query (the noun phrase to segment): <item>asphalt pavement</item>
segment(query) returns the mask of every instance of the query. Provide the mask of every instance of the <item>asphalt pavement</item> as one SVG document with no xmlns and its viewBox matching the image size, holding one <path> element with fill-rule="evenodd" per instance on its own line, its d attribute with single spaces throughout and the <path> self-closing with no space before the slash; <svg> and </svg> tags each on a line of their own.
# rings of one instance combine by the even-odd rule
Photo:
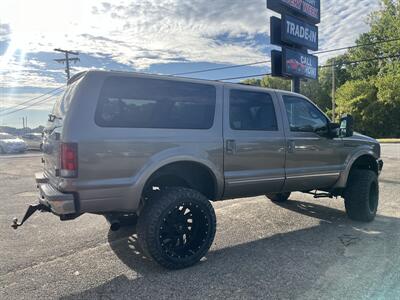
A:
<svg viewBox="0 0 400 300">
<path fill-rule="evenodd" d="M 162 299 L 208 299 L 223 298 L 244 299 L 252 298 L 275 299 L 400 299 L 400 144 L 383 145 L 384 169 L 380 178 L 380 205 L 376 221 L 367 224 L 350 221 L 345 214 L 343 201 L 339 199 L 314 199 L 309 195 L 293 193 L 289 202 L 279 205 L 272 203 L 264 197 L 258 197 L 225 201 L 215 203 L 218 224 L 216 237 L 210 252 L 198 265 L 184 270 L 168 271 L 142 256 L 138 250 L 134 229 L 125 228 L 117 232 L 111 232 L 105 219 L 101 216 L 85 215 L 73 221 L 61 222 L 54 216 L 48 213 L 36 213 L 21 229 L 13 230 L 10 226 L 13 216 L 22 217 L 28 204 L 35 201 L 37 197 L 33 174 L 41 169 L 40 157 L 36 155 L 1 157 L 0 162 L 0 299 Z"/>
</svg>

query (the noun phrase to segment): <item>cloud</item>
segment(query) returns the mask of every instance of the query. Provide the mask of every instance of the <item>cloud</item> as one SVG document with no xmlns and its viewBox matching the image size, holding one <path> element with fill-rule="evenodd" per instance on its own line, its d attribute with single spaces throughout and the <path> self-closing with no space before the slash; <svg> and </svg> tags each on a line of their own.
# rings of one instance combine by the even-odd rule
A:
<svg viewBox="0 0 400 300">
<path fill-rule="evenodd" d="M 8 24 L 1 24 L 0 22 L 0 42 L 7 41 L 10 39 L 11 31 L 10 25 Z"/>
<path fill-rule="evenodd" d="M 125 66 L 129 69 L 145 70 L 154 65 L 182 62 L 206 62 L 222 64 L 240 64 L 269 59 L 269 16 L 274 14 L 267 10 L 265 0 L 232 1 L 228 0 L 209 1 L 199 0 L 163 0 L 119 1 L 99 2 L 95 0 L 79 1 L 66 1 L 41 0 L 41 6 L 35 1 L 27 1 L 23 9 L 12 0 L 2 0 L 0 4 L 4 24 L 0 25 L 0 41 L 6 37 L 9 41 L 9 49 L 21 49 L 26 53 L 48 52 L 57 47 L 80 51 L 89 56 L 111 60 L 116 64 Z M 322 0 L 322 22 L 320 26 L 320 49 L 328 49 L 352 45 L 359 34 L 369 29 L 365 22 L 367 14 L 379 7 L 379 0 Z M 17 62 L 8 54 L 5 68 L 11 70 L 6 74 L 16 83 L 25 85 L 27 78 L 16 80 L 12 73 L 26 63 L 23 59 Z M 27 76 L 28 70 L 24 69 L 23 77 L 31 77 L 30 84 L 37 79 L 34 70 L 43 69 L 43 65 L 31 66 L 33 75 Z M 49 85 L 54 84 L 48 77 L 36 82 L 40 85 Z M 60 70 L 60 66 L 47 63 L 45 67 L 50 71 Z M 322 62 L 336 53 L 331 53 L 320 57 Z M 64 80 L 58 76 L 58 81 Z"/>
<path fill-rule="evenodd" d="M 2 105 L 0 111 L 0 117 L 14 110 L 27 106 L 25 105 L 38 104 L 28 107 L 32 110 L 43 110 L 50 111 L 54 105 L 55 101 L 59 96 L 59 94 L 52 96 L 51 95 L 40 97 L 43 93 L 42 90 L 41 92 L 31 93 L 12 93 L 6 94 L 2 99 Z M 38 98 L 38 99 L 21 106 L 15 107 L 17 103 L 22 103 L 26 101 L 34 98 Z"/>
</svg>

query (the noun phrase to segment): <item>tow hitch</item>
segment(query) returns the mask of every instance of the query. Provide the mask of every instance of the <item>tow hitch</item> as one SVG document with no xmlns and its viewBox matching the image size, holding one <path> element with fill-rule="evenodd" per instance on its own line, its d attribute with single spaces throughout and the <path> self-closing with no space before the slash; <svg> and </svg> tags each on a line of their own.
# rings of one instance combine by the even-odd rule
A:
<svg viewBox="0 0 400 300">
<path fill-rule="evenodd" d="M 35 204 L 30 204 L 21 222 L 19 223 L 17 218 L 15 217 L 13 218 L 13 222 L 11 226 L 13 229 L 17 229 L 20 226 L 37 211 L 45 212 L 49 212 L 51 211 L 50 208 L 43 204 L 39 203 Z"/>
</svg>

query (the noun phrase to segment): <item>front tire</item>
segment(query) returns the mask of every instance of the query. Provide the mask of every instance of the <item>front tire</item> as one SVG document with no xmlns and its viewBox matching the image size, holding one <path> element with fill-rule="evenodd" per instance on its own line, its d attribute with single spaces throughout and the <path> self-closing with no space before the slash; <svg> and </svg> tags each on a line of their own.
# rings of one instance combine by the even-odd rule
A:
<svg viewBox="0 0 400 300">
<path fill-rule="evenodd" d="M 273 202 L 281 203 L 286 202 L 289 198 L 291 194 L 290 192 L 285 192 L 287 193 L 268 194 L 266 196 Z"/>
<path fill-rule="evenodd" d="M 379 185 L 377 176 L 375 172 L 368 170 L 352 170 L 349 176 L 348 183 L 344 195 L 346 212 L 350 219 L 363 222 L 369 222 L 373 221 L 376 215 L 379 201 Z"/>
<path fill-rule="evenodd" d="M 144 208 L 139 217 L 137 228 L 138 238 L 139 243 L 144 253 L 152 258 L 163 267 L 170 269 L 182 269 L 196 264 L 208 251 L 214 239 L 216 230 L 216 218 L 214 210 L 209 200 L 199 192 L 191 189 L 180 187 L 162 189 L 158 196 L 150 200 Z"/>
</svg>

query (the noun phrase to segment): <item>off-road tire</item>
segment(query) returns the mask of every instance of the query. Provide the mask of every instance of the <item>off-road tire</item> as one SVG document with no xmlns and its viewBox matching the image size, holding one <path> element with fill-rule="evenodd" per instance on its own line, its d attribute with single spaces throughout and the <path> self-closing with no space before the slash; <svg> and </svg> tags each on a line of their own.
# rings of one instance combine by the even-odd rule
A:
<svg viewBox="0 0 400 300">
<path fill-rule="evenodd" d="M 289 198 L 291 194 L 290 192 L 285 192 L 287 193 L 268 194 L 265 196 L 273 202 L 281 203 L 286 202 Z"/>
<path fill-rule="evenodd" d="M 349 218 L 356 221 L 367 222 L 373 221 L 376 215 L 379 201 L 379 185 L 377 176 L 375 172 L 368 170 L 354 170 L 350 173 L 346 189 L 344 192 L 345 204 L 346 212 Z"/>
<path fill-rule="evenodd" d="M 216 228 L 216 218 L 214 210 L 209 200 L 202 194 L 194 190 L 181 187 L 172 187 L 163 189 L 147 203 L 145 205 L 139 216 L 137 227 L 138 240 L 140 247 L 145 255 L 153 259 L 162 266 L 168 269 L 182 269 L 196 264 L 208 251 L 214 240 Z M 186 213 L 182 213 L 181 207 L 189 208 L 188 215 L 195 215 L 191 220 L 192 224 L 188 233 L 196 237 L 202 236 L 202 239 L 192 238 L 189 234 L 189 239 L 185 238 L 187 248 L 196 245 L 195 251 L 190 250 L 190 254 L 185 253 L 184 257 L 176 254 L 175 250 L 165 250 L 166 244 L 168 244 L 172 238 L 166 241 L 162 236 L 166 226 L 172 227 L 171 222 L 176 229 L 178 226 L 170 220 L 175 213 L 177 219 L 184 217 L 188 218 Z M 171 243 L 173 249 L 177 249 L 182 244 L 178 239 L 178 243 Z M 181 225 L 178 230 L 182 230 Z M 181 247 L 181 249 L 185 249 L 185 246 Z"/>
</svg>

